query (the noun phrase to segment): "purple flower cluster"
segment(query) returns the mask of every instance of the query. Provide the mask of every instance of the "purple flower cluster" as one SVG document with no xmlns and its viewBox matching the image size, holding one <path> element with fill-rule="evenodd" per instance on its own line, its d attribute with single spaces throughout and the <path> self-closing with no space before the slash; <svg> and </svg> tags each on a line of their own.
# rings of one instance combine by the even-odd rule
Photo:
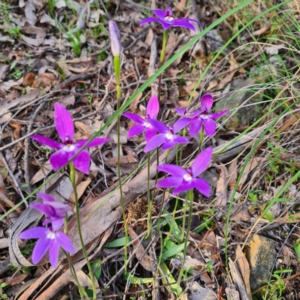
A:
<svg viewBox="0 0 300 300">
<path fill-rule="evenodd" d="M 144 132 L 147 144 L 144 149 L 145 153 L 161 147 L 161 151 L 173 148 L 177 144 L 185 144 L 190 143 L 188 139 L 177 134 L 185 127 L 190 126 L 189 134 L 192 139 L 203 127 L 207 136 L 212 136 L 216 130 L 216 124 L 215 119 L 229 112 L 227 110 L 216 113 L 209 113 L 213 105 L 213 97 L 209 94 L 205 94 L 201 99 L 201 109 L 195 111 L 189 112 L 188 107 L 175 109 L 178 114 L 181 118 L 172 126 L 168 126 L 156 119 L 159 112 L 159 104 L 157 96 L 153 95 L 149 101 L 147 106 L 145 118 L 132 113 L 124 113 L 123 115 L 137 123 L 129 129 L 128 138 Z M 158 170 L 172 175 L 160 181 L 156 186 L 165 188 L 172 187 L 176 187 L 174 191 L 174 195 L 195 188 L 201 193 L 208 197 L 210 193 L 209 185 L 206 181 L 197 177 L 207 168 L 210 163 L 212 155 L 212 148 L 207 148 L 198 155 L 192 166 L 186 169 L 175 165 L 162 165 L 157 167 Z"/>
<path fill-rule="evenodd" d="M 49 251 L 49 259 L 51 264 L 54 269 L 57 265 L 60 247 L 71 254 L 76 253 L 70 239 L 67 235 L 59 230 L 63 224 L 63 220 L 66 216 L 69 209 L 68 205 L 57 202 L 51 195 L 43 193 L 36 193 L 44 201 L 41 203 L 31 204 L 31 207 L 37 210 L 42 212 L 47 218 L 43 222 L 44 227 L 40 226 L 28 229 L 20 234 L 19 238 L 24 240 L 31 239 L 38 239 L 38 240 L 33 250 L 32 257 L 32 263 L 37 264 L 44 256 Z"/>
</svg>

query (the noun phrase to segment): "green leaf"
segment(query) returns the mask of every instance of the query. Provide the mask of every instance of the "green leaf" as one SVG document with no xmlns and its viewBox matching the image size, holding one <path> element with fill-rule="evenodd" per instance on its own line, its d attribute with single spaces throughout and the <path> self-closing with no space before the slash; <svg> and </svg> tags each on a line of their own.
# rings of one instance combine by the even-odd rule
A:
<svg viewBox="0 0 300 300">
<path fill-rule="evenodd" d="M 294 249 L 298 258 L 299 262 L 300 260 L 300 243 L 296 243 L 294 246 Z"/>
<path fill-rule="evenodd" d="M 165 263 L 161 263 L 163 264 L 160 264 L 160 270 L 161 270 L 163 274 L 162 278 L 162 282 L 165 284 L 165 288 L 170 292 L 172 292 L 178 296 L 181 294 L 182 294 L 182 288 L 179 286 L 178 286 L 176 281 L 171 273 Z"/>
<path fill-rule="evenodd" d="M 101 275 L 102 269 L 102 267 L 98 265 L 102 264 L 101 263 L 101 259 L 98 259 L 92 263 L 91 266 L 94 274 L 97 279 L 99 279 Z"/>
<path fill-rule="evenodd" d="M 128 236 L 127 241 L 125 244 L 125 242 L 126 238 L 124 237 L 117 239 L 105 245 L 104 244 L 104 248 L 113 248 L 122 247 L 126 244 L 129 244 L 127 243 L 131 242 L 131 240 Z"/>
<path fill-rule="evenodd" d="M 176 245 L 171 248 L 163 253 L 162 255 L 162 259 L 165 259 L 176 255 L 180 253 L 184 250 L 185 243 L 181 243 L 183 244 Z M 187 246 L 189 244 L 188 242 Z"/>
</svg>

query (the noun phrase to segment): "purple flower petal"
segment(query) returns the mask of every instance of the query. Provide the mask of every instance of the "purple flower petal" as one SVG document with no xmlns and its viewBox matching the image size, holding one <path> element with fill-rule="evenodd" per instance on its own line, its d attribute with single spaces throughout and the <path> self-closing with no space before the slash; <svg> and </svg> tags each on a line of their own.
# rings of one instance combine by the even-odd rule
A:
<svg viewBox="0 0 300 300">
<path fill-rule="evenodd" d="M 212 95 L 208 93 L 208 94 L 203 95 L 200 101 L 201 101 L 201 108 L 207 110 L 205 111 L 210 111 L 212 107 L 213 103 L 213 97 Z"/>
<path fill-rule="evenodd" d="M 122 50 L 122 47 L 120 35 L 118 27 L 115 21 L 111 20 L 109 22 L 109 28 L 111 43 L 111 47 L 112 53 L 114 57 L 119 57 Z"/>
<path fill-rule="evenodd" d="M 181 18 L 180 20 L 186 21 L 189 22 L 194 22 L 198 24 L 199 25 L 201 25 L 201 23 L 197 20 L 189 18 Z"/>
<path fill-rule="evenodd" d="M 56 239 L 61 247 L 66 251 L 70 253 L 70 254 L 74 254 L 75 252 L 75 250 L 71 241 L 69 237 L 65 233 L 61 232 L 57 232 L 56 235 Z"/>
<path fill-rule="evenodd" d="M 206 135 L 210 137 L 213 136 L 216 130 L 216 122 L 211 118 L 207 118 L 209 119 L 203 119 L 204 128 Z"/>
<path fill-rule="evenodd" d="M 136 125 L 133 125 L 130 129 L 128 133 L 128 138 L 130 138 L 136 135 L 138 135 L 144 132 L 145 131 L 145 127 L 143 125 L 139 124 L 134 124 Z"/>
<path fill-rule="evenodd" d="M 50 248 L 53 241 L 53 240 L 50 239 L 46 237 L 44 238 L 40 238 L 37 242 L 33 250 L 32 256 L 32 260 L 33 264 L 36 264 L 44 257 L 48 250 Z M 49 229 L 48 231 L 50 232 Z"/>
<path fill-rule="evenodd" d="M 209 114 L 208 116 L 211 118 L 215 119 L 220 117 L 230 112 L 228 111 L 230 110 L 225 110 L 220 112 Z"/>
<path fill-rule="evenodd" d="M 171 24 L 162 20 L 158 20 L 158 21 L 162 26 L 164 30 L 168 30 L 169 27 L 173 26 L 173 23 Z"/>
<path fill-rule="evenodd" d="M 146 120 L 155 128 L 156 128 L 158 132 L 163 133 L 169 133 L 170 131 L 170 129 L 163 123 L 157 120 L 151 119 Z"/>
<path fill-rule="evenodd" d="M 39 135 L 33 135 L 29 137 L 38 142 L 51 148 L 59 150 L 60 149 L 64 146 L 58 142 L 51 139 L 47 137 Z"/>
<path fill-rule="evenodd" d="M 195 31 L 196 30 L 194 26 L 194 25 L 191 24 L 187 21 L 180 19 L 176 19 L 178 20 L 174 20 L 172 24 L 172 26 L 177 27 L 184 27 L 189 29 L 193 31 Z"/>
<path fill-rule="evenodd" d="M 64 143 L 69 141 L 73 141 L 74 135 L 74 126 L 73 122 L 72 117 L 68 111 L 64 106 L 57 102 L 56 101 L 54 108 L 54 116 L 55 126 L 58 133 L 61 139 Z"/>
<path fill-rule="evenodd" d="M 55 209 L 49 205 L 47 205 L 40 203 L 33 203 L 35 204 L 30 204 L 30 207 L 41 212 L 47 216 L 49 217 L 53 217 L 57 214 L 55 214 Z"/>
<path fill-rule="evenodd" d="M 164 19 L 166 14 L 164 10 L 156 9 L 154 10 L 153 11 L 153 12 L 158 18 L 163 19 Z"/>
<path fill-rule="evenodd" d="M 158 18 L 154 17 L 150 17 L 148 18 L 147 18 L 141 21 L 139 25 L 140 27 L 147 23 L 154 22 L 160 22 L 160 20 Z"/>
<path fill-rule="evenodd" d="M 166 150 L 173 148 L 175 145 L 174 139 L 170 139 L 172 140 L 168 140 L 162 145 L 161 150 L 165 151 Z"/>
<path fill-rule="evenodd" d="M 211 196 L 210 195 L 210 187 L 209 185 L 204 179 L 194 178 L 191 183 L 193 187 L 194 188 L 195 188 L 202 194 L 207 197 Z"/>
<path fill-rule="evenodd" d="M 90 155 L 89 155 L 88 151 L 84 150 L 83 151 L 79 153 L 77 157 L 73 160 L 74 166 L 77 169 L 82 172 L 86 174 L 89 174 L 90 159 Z"/>
<path fill-rule="evenodd" d="M 187 174 L 187 170 L 179 166 L 168 164 L 162 164 L 164 165 L 159 165 L 157 168 L 157 170 L 173 175 L 173 176 L 182 177 Z"/>
<path fill-rule="evenodd" d="M 165 134 L 159 134 L 155 136 L 145 145 L 144 152 L 148 152 L 153 150 L 161 146 L 165 141 Z"/>
<path fill-rule="evenodd" d="M 148 102 L 148 104 L 146 110 L 146 115 L 150 117 L 152 119 L 156 119 L 157 116 L 159 112 L 159 104 L 158 97 L 155 95 L 153 95 Z"/>
<path fill-rule="evenodd" d="M 159 181 L 156 185 L 157 188 L 168 188 L 177 186 L 181 184 L 182 182 L 182 178 L 178 177 L 168 177 Z"/>
<path fill-rule="evenodd" d="M 40 192 L 38 192 L 37 195 L 39 197 L 45 202 L 56 202 L 56 201 L 53 196 L 52 196 L 49 194 L 44 193 Z"/>
<path fill-rule="evenodd" d="M 53 268 L 56 268 L 58 260 L 59 253 L 60 247 L 59 242 L 57 240 L 57 234 L 59 233 L 56 233 L 56 237 L 53 241 L 49 250 L 49 259 L 50 263 Z"/>
<path fill-rule="evenodd" d="M 65 150 L 62 149 L 57 152 L 51 155 L 50 160 L 50 162 L 54 171 L 56 171 L 60 168 L 68 164 L 69 159 L 69 155 L 68 154 Z"/>
<path fill-rule="evenodd" d="M 157 131 L 154 127 L 152 127 L 147 129 L 146 129 L 145 133 L 145 137 L 147 142 L 151 140 L 155 135 Z"/>
<path fill-rule="evenodd" d="M 198 155 L 195 159 L 193 164 L 191 168 L 192 168 L 192 171 L 193 177 L 197 177 L 200 174 L 205 170 L 206 170 L 209 165 L 211 161 L 212 155 L 213 150 L 212 147 L 208 147 L 199 154 Z"/>
<path fill-rule="evenodd" d="M 96 138 L 94 139 L 93 139 L 91 143 L 87 146 L 88 149 L 94 147 L 96 147 L 105 143 L 111 140 L 109 139 L 111 138 Z M 78 149 L 79 149 L 85 145 L 89 139 L 83 139 L 85 140 L 76 141 L 78 142 L 74 143 L 75 147 Z"/>
<path fill-rule="evenodd" d="M 123 117 L 124 116 L 132 120 L 137 123 L 143 124 L 144 120 L 142 117 L 136 114 L 131 113 L 127 112 L 128 113 L 123 113 Z"/>
<path fill-rule="evenodd" d="M 53 230 L 56 231 L 57 231 L 63 226 L 64 222 L 64 220 L 62 219 L 55 219 L 51 221 Z"/>
<path fill-rule="evenodd" d="M 174 189 L 173 194 L 174 195 L 176 195 L 183 192 L 190 190 L 194 188 L 191 183 L 192 182 L 185 182 L 185 183 L 180 185 Z"/>
<path fill-rule="evenodd" d="M 186 118 L 184 117 L 176 121 L 174 125 L 173 124 L 174 133 L 177 133 L 178 132 L 187 126 L 191 123 L 191 119 L 190 118 Z"/>
<path fill-rule="evenodd" d="M 49 231 L 49 229 L 42 227 L 35 227 L 24 231 L 25 232 L 20 233 L 19 238 L 22 239 L 32 239 L 45 238 L 47 235 Z"/>
<path fill-rule="evenodd" d="M 202 124 L 202 119 L 200 117 L 196 117 L 192 119 L 190 125 L 190 137 L 192 138 L 196 135 L 197 135 L 201 128 Z"/>
<path fill-rule="evenodd" d="M 183 116 L 185 116 L 187 112 L 187 107 L 185 108 L 175 108 L 175 112 L 176 111 L 178 115 Z"/>
<path fill-rule="evenodd" d="M 178 144 L 188 144 L 189 142 L 190 141 L 186 138 L 178 135 L 174 135 L 173 141 Z"/>
</svg>

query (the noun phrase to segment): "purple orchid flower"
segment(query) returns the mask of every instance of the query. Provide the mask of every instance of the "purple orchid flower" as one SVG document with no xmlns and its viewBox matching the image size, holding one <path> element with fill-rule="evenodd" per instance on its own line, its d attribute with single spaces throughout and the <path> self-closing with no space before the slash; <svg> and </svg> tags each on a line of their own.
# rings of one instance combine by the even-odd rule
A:
<svg viewBox="0 0 300 300">
<path fill-rule="evenodd" d="M 188 108 L 182 109 L 176 109 L 177 113 L 182 116 L 174 125 L 174 128 L 177 132 L 190 124 L 190 136 L 191 138 L 197 135 L 203 125 L 205 132 L 207 136 L 213 136 L 216 130 L 216 123 L 214 119 L 218 118 L 224 115 L 230 111 L 226 110 L 219 112 L 210 114 L 208 113 L 211 109 L 213 105 L 213 96 L 210 94 L 204 94 L 201 99 L 201 110 L 197 110 L 188 114 Z"/>
<path fill-rule="evenodd" d="M 59 103 L 55 103 L 54 112 L 54 118 L 55 126 L 59 136 L 63 143 L 60 143 L 49 138 L 44 136 L 37 135 L 33 135 L 30 137 L 34 140 L 51 148 L 58 150 L 56 153 L 52 154 L 50 158 L 50 162 L 54 171 L 68 164 L 70 160 L 78 151 L 89 139 L 82 140 L 75 143 L 73 139 L 74 137 L 74 126 L 73 122 L 72 117 L 65 107 Z M 73 161 L 75 168 L 86 174 L 89 174 L 90 156 L 88 150 L 82 150 Z M 105 143 L 111 139 L 109 138 L 96 138 L 86 147 L 88 148 L 95 147 Z"/>
<path fill-rule="evenodd" d="M 68 205 L 56 201 L 51 195 L 40 192 L 36 194 L 42 199 L 44 203 L 34 203 L 29 206 L 45 214 L 48 218 L 43 221 L 43 226 L 48 225 L 46 224 L 52 223 L 52 227 L 55 231 L 60 229 L 62 226 L 64 221 L 63 220 L 67 215 L 67 213 L 70 209 Z"/>
<path fill-rule="evenodd" d="M 150 17 L 145 19 L 140 22 L 140 26 L 142 26 L 147 23 L 154 22 L 158 22 L 162 25 L 164 30 L 167 30 L 170 26 L 177 27 L 184 27 L 192 30 L 195 31 L 195 29 L 194 25 L 190 24 L 190 22 L 194 22 L 200 24 L 197 20 L 186 18 L 175 19 L 173 15 L 172 9 L 171 7 L 167 7 L 166 11 L 158 9 L 153 10 L 153 11 L 156 16 L 157 17 Z"/>
<path fill-rule="evenodd" d="M 74 248 L 70 239 L 65 233 L 54 230 L 52 227 L 47 228 L 43 227 L 34 227 L 22 232 L 19 236 L 20 239 L 39 239 L 36 244 L 33 250 L 32 257 L 32 263 L 36 264 L 43 258 L 45 254 L 49 251 L 49 256 L 50 262 L 53 268 L 56 268 L 58 260 L 59 253 L 60 247 L 71 254 L 74 254 L 75 252 Z"/>
<path fill-rule="evenodd" d="M 144 152 L 148 152 L 153 150 L 163 145 L 161 149 L 166 150 L 171 148 L 175 146 L 175 144 L 188 144 L 189 140 L 181 136 L 177 135 L 176 136 L 176 131 L 171 127 L 166 126 L 166 125 L 159 121 L 151 119 L 147 121 L 160 133 L 156 135 L 150 140 L 149 140 L 145 148 L 144 147 Z"/>
<path fill-rule="evenodd" d="M 145 132 L 145 137 L 147 142 L 154 137 L 157 131 L 149 122 L 149 120 L 154 119 L 156 119 L 159 112 L 159 103 L 158 99 L 156 95 L 153 95 L 150 99 L 147 105 L 146 111 L 146 115 L 145 119 L 140 116 L 136 114 L 131 113 L 127 112 L 122 115 L 132 120 L 137 123 L 131 127 L 128 133 L 128 138 L 132 138 L 131 137 L 142 133 Z"/>
<path fill-rule="evenodd" d="M 210 195 L 210 188 L 208 183 L 204 180 L 196 177 L 205 171 L 210 163 L 212 156 L 212 148 L 210 147 L 201 152 L 196 158 L 192 166 L 186 169 L 179 166 L 167 164 L 161 165 L 157 167 L 158 170 L 167 173 L 172 176 L 163 179 L 157 183 L 156 187 L 161 188 L 167 188 L 176 187 L 173 192 L 174 195 L 187 191 L 191 189 L 195 188 L 202 194 L 207 197 L 211 196 Z"/>
</svg>

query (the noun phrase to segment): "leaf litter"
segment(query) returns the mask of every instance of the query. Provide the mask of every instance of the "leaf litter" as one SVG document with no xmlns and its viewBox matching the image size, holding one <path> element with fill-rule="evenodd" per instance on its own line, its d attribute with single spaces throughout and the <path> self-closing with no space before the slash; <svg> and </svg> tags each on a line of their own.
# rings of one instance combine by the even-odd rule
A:
<svg viewBox="0 0 300 300">
<path fill-rule="evenodd" d="M 230 117 L 226 116 L 219 122 L 221 128 L 212 140 L 216 160 L 209 169 L 216 174 L 216 180 L 210 180 L 209 173 L 204 173 L 202 177 L 214 185 L 213 195 L 208 200 L 196 192 L 193 208 L 192 231 L 189 238 L 188 255 L 184 264 L 180 252 L 163 262 L 164 274 L 170 274 L 175 281 L 161 280 L 158 289 L 161 298 L 177 297 L 173 286 L 180 270 L 185 269 L 188 278 L 181 282 L 181 288 L 187 288 L 181 298 L 201 299 L 251 299 L 249 259 L 241 247 L 250 229 L 255 224 L 254 232 L 271 240 L 272 251 L 277 254 L 272 261 L 276 269 L 292 269 L 291 273 L 282 273 L 283 280 L 288 283 L 284 291 L 286 299 L 298 299 L 299 284 L 296 277 L 299 261 L 293 247 L 298 241 L 299 229 L 293 225 L 298 219 L 297 202 L 298 180 L 294 182 L 284 195 L 289 201 L 274 203 L 261 221 L 255 222 L 267 206 L 299 168 L 299 121 L 297 109 L 300 92 L 295 83 L 299 78 L 295 56 L 299 56 L 299 43 L 272 40 L 272 30 L 284 35 L 296 29 L 291 20 L 279 30 L 277 23 L 272 27 L 271 15 L 267 15 L 262 23 L 254 22 L 251 33 L 242 32 L 209 68 L 202 81 L 198 81 L 215 54 L 232 36 L 238 22 L 248 22 L 242 11 L 233 18 L 229 18 L 198 41 L 194 47 L 179 57 L 165 73 L 161 81 L 162 120 L 175 119 L 174 107 L 186 107 L 191 95 L 193 107 L 198 108 L 199 99 L 207 90 L 219 100 L 215 107 L 230 110 Z M 29 135 L 37 133 L 54 138 L 53 115 L 53 104 L 58 101 L 69 108 L 75 121 L 75 140 L 88 138 L 100 128 L 116 110 L 115 92 L 116 84 L 112 70 L 107 24 L 109 18 L 116 20 L 121 29 L 124 52 L 122 71 L 122 96 L 125 102 L 157 69 L 162 30 L 153 24 L 142 29 L 137 25 L 149 10 L 150 2 L 142 4 L 131 1 L 89 2 L 59 0 L 54 3 L 35 0 L 23 1 L 2 2 L 0 17 L 0 96 L 1 154 L 7 163 L 0 162 L 1 179 L 0 211 L 2 216 L 51 174 L 48 148 L 26 142 Z M 165 251 L 169 245 L 178 246 L 179 242 L 170 234 L 168 225 L 160 228 L 163 239 L 144 240 L 148 203 L 137 199 L 146 199 L 148 172 L 143 154 L 144 140 L 139 137 L 126 139 L 132 123 L 122 118 L 122 145 L 121 170 L 124 181 L 123 194 L 127 209 L 126 213 L 130 226 L 130 280 L 116 276 L 122 274 L 122 248 L 106 249 L 105 243 L 124 237 L 124 227 L 117 184 L 116 128 L 114 124 L 103 132 L 114 137 L 109 145 L 90 151 L 93 169 L 89 176 L 77 173 L 77 191 L 80 197 L 83 235 L 90 255 L 95 262 L 100 257 L 102 273 L 98 282 L 99 294 L 104 298 L 115 297 L 116 291 L 138 298 L 144 292 L 150 300 L 155 287 L 144 280 L 154 276 L 160 251 Z M 63 254 L 59 268 L 52 270 L 46 258 L 36 267 L 32 267 L 26 245 L 18 239 L 19 232 L 40 222 L 41 214 L 22 204 L 1 221 L 1 253 L 4 260 L 2 281 L 8 284 L 4 291 L 12 298 L 58 299 L 75 291 L 69 288 L 70 283 L 75 284 Z M 207 27 L 229 10 L 227 2 L 178 1 L 173 5 L 177 16 L 195 18 Z M 172 215 L 176 199 L 168 192 L 161 196 L 155 186 L 156 162 L 152 161 L 150 187 L 154 196 L 152 220 L 154 226 L 164 215 L 162 208 Z M 44 188 L 57 198 L 71 206 L 74 215 L 72 188 L 67 175 L 55 176 Z M 82 286 L 90 286 L 74 219 L 70 214 L 69 229 L 77 253 L 72 260 Z M 168 34 L 167 57 L 171 56 L 190 40 L 192 32 L 176 28 Z M 130 104 L 130 111 L 143 115 L 151 92 L 150 87 Z M 197 138 L 182 151 L 185 158 L 194 157 L 198 144 Z M 286 6 L 286 13 L 299 20 L 299 6 Z M 268 8 L 268 4 L 263 1 L 252 10 L 253 17 Z M 30 266 L 30 271 L 25 274 L 8 266 L 8 262 L 19 267 Z M 178 209 L 175 220 L 179 219 L 177 226 L 182 232 L 182 210 Z M 262 284 L 261 290 L 271 300 L 269 284 Z M 168 163 L 175 159 L 177 153 L 172 152 L 167 156 Z M 226 270 L 225 248 L 229 259 L 229 275 Z M 294 108 L 283 114 L 285 106 L 295 103 Z M 271 130 L 264 136 L 264 130 L 275 120 Z M 158 160 L 165 163 L 166 155 L 161 153 Z M 152 3 L 164 10 L 164 2 Z M 247 246 L 259 252 L 251 241 Z M 257 274 L 257 283 L 266 274 Z M 234 139 L 243 131 L 249 130 L 238 139 Z M 116 268 L 113 274 L 111 267 L 113 261 Z M 229 226 L 227 231 L 226 222 L 229 213 Z M 270 112 L 282 100 L 282 105 Z M 248 159 L 248 154 L 253 150 L 252 158 Z M 32 196 L 30 203 L 38 200 Z M 136 205 L 145 206 L 140 211 Z M 288 255 L 290 259 L 280 260 Z"/>
</svg>

